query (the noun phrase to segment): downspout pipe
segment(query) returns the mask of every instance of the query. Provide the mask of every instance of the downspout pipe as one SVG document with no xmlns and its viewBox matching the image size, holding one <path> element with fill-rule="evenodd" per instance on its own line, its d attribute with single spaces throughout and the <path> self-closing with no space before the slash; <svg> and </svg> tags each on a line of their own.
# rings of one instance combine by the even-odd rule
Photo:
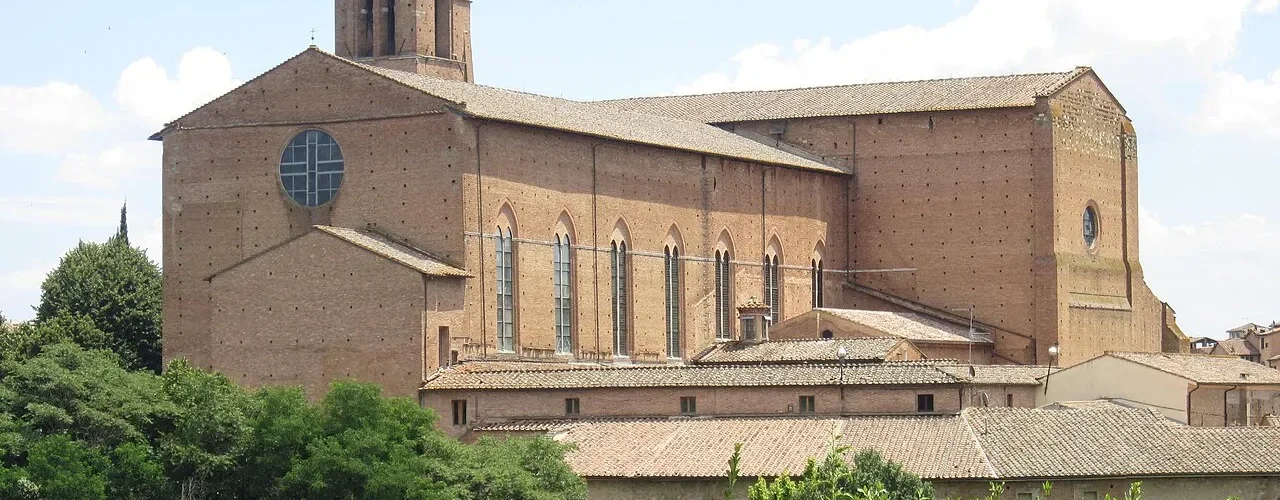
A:
<svg viewBox="0 0 1280 500">
<path fill-rule="evenodd" d="M 1227 410 L 1228 406 L 1227 401 L 1227 394 L 1239 388 L 1239 384 L 1231 388 L 1224 391 L 1223 402 L 1223 425 L 1224 427 L 1228 425 L 1228 414 Z"/>
<path fill-rule="evenodd" d="M 1199 389 L 1199 385 L 1198 385 L 1187 393 L 1186 400 L 1186 425 L 1192 425 L 1192 397 L 1193 393 Z M 1224 419 L 1225 417 L 1225 410 L 1224 412 Z"/>
<path fill-rule="evenodd" d="M 598 148 L 604 143 L 598 142 L 591 145 L 591 201 L 592 235 L 593 295 L 595 334 L 595 354 L 597 361 L 601 361 L 600 326 L 599 261 L 599 242 L 598 235 L 599 231 L 598 218 Z"/>
<path fill-rule="evenodd" d="M 482 182 L 483 184 L 481 145 L 481 128 L 488 123 L 478 120 L 474 122 L 476 173 L 477 237 L 479 269 L 479 283 L 481 306 L 480 310 L 482 317 L 481 325 L 482 333 L 481 337 L 482 357 L 487 357 L 487 298 L 485 272 L 484 228 L 483 211 L 484 200 Z"/>
</svg>

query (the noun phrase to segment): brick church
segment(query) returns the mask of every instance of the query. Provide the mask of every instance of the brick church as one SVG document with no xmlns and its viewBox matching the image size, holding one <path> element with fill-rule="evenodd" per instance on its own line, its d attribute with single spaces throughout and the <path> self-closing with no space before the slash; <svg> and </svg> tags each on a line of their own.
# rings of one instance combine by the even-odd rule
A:
<svg viewBox="0 0 1280 500">
<path fill-rule="evenodd" d="M 474 84 L 468 0 L 336 0 L 336 51 L 311 48 L 168 125 L 152 138 L 164 142 L 164 355 L 212 368 L 246 385 L 297 384 L 319 392 L 333 379 L 354 378 L 381 383 L 389 394 L 412 395 L 440 368 L 470 361 L 680 367 L 723 342 L 762 340 L 770 329 L 791 339 L 852 338 L 864 326 L 889 337 L 928 330 L 915 347 L 894 346 L 904 359 L 963 357 L 963 349 L 931 355 L 928 346 L 960 338 L 972 363 L 1068 366 L 1110 351 L 1186 350 L 1170 309 L 1146 287 L 1139 258 L 1137 139 L 1124 108 L 1089 67 L 1061 72 L 587 102 L 524 93 Z M 761 323 L 745 321 L 742 309 L 761 311 Z"/>
</svg>

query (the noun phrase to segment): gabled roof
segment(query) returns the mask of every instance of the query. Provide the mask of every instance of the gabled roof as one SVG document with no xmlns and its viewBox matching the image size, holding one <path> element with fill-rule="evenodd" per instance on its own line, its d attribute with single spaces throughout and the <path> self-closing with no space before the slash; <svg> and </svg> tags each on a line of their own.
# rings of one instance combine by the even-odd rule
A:
<svg viewBox="0 0 1280 500">
<path fill-rule="evenodd" d="M 1221 428 L 1189 427 L 1171 422 L 1150 409 L 1125 409 L 1118 406 L 1114 409 L 1099 408 L 1067 410 L 996 408 L 966 410 L 963 414 L 994 470 L 1004 479 L 1040 479 L 1082 477 L 1132 477 L 1178 475 L 1263 474 L 1274 475 L 1280 472 L 1280 455 L 1273 452 L 1280 443 L 1280 428 Z"/>
<path fill-rule="evenodd" d="M 628 142 L 711 155 L 757 163 L 782 166 L 836 174 L 847 174 L 843 169 L 778 149 L 703 123 L 627 111 L 605 106 L 426 76 L 352 62 L 330 55 L 336 58 L 452 103 L 454 111 L 471 117 L 557 130 Z"/>
<path fill-rule="evenodd" d="M 1280 385 L 1280 371 L 1260 364 L 1247 361 L 1234 356 L 1220 356 L 1197 354 L 1162 353 L 1107 352 L 1104 356 L 1111 356 L 1140 364 L 1181 377 L 1198 384 L 1225 385 Z"/>
<path fill-rule="evenodd" d="M 1255 323 L 1250 322 L 1228 330 L 1225 330 L 1230 333 L 1244 333 L 1252 331 L 1257 331 L 1263 328 L 1262 326 Z"/>
<path fill-rule="evenodd" d="M 837 418 L 766 417 L 760 418 L 694 418 L 589 420 L 565 423 L 551 432 L 554 439 L 575 445 L 565 458 L 576 473 L 588 478 L 629 478 L 661 480 L 671 478 L 722 478 L 735 443 L 743 443 L 739 472 L 744 477 L 792 475 L 801 473 L 808 458 L 821 459 L 832 445 L 847 447 L 846 459 L 865 449 L 872 449 L 926 480 L 969 479 L 1045 480 L 1089 477 L 1122 478 L 1228 475 L 1280 475 L 1280 429 L 1269 427 L 1206 428 L 1177 425 L 1150 410 L 1108 404 L 1039 409 L 969 407 L 957 415 L 861 416 Z M 525 422 L 520 428 L 538 429 Z M 635 446 L 638 441 L 652 445 Z"/>
<path fill-rule="evenodd" d="M 938 364 L 939 368 L 950 373 L 964 382 L 977 385 L 1041 385 L 1040 379 L 1061 369 L 1038 365 L 1002 365 Z"/>
<path fill-rule="evenodd" d="M 699 153 L 756 163 L 845 175 L 846 170 L 820 162 L 818 157 L 808 157 L 769 146 L 703 123 L 621 110 L 611 107 L 426 76 L 354 62 L 329 53 L 313 46 L 266 72 L 271 72 L 306 54 L 316 54 L 365 70 L 448 102 L 452 110 L 463 115 L 490 120 L 525 125 L 677 150 Z M 195 111 L 169 124 L 162 130 L 152 135 L 150 140 L 160 140 L 169 131 L 181 127 L 181 121 Z M 240 87 L 250 85 L 263 74 Z"/>
<path fill-rule="evenodd" d="M 841 361 L 838 355 L 839 348 L 844 348 L 847 354 L 844 361 L 849 362 L 884 361 L 893 349 L 907 341 L 901 338 L 888 337 L 880 338 L 777 340 L 762 342 L 746 342 L 738 341 L 714 343 L 692 361 L 697 364 L 788 363 L 835 363 Z"/>
<path fill-rule="evenodd" d="M 821 314 L 831 315 L 843 320 L 869 327 L 886 335 L 904 338 L 917 343 L 941 342 L 946 343 L 990 343 L 989 336 L 977 331 L 971 340 L 968 327 L 936 319 L 919 313 L 849 309 L 818 308 L 813 310 Z"/>
<path fill-rule="evenodd" d="M 494 369 L 486 369 L 483 361 L 462 364 L 437 372 L 422 385 L 425 390 L 540 389 L 629 388 L 669 387 L 766 387 L 844 385 L 941 385 L 960 384 L 960 379 L 930 362 L 887 362 L 871 364 L 772 365 L 617 365 L 561 364 L 559 369 L 551 368 L 549 363 L 501 363 Z"/>
<path fill-rule="evenodd" d="M 255 259 L 284 247 L 304 237 L 318 233 L 333 237 L 376 255 L 409 268 L 427 276 L 457 278 L 472 277 L 468 272 L 420 249 L 415 248 L 376 231 L 317 225 L 310 231 L 286 240 L 214 273 L 204 279 L 210 280 Z"/>
<path fill-rule="evenodd" d="M 1065 72 L 907 81 L 760 91 L 731 92 L 695 95 L 631 98 L 597 102 L 618 109 L 666 116 L 705 123 L 719 123 L 811 117 L 842 116 L 1034 106 L 1037 97 L 1052 95 L 1082 75 L 1092 72 L 1091 68 L 1082 67 Z"/>
<path fill-rule="evenodd" d="M 1259 355 L 1260 353 L 1256 346 L 1247 340 L 1242 338 L 1231 338 L 1217 342 L 1216 347 L 1222 349 L 1226 354 L 1236 356 L 1244 356 Z"/>
<path fill-rule="evenodd" d="M 742 477 L 773 476 L 802 473 L 809 458 L 821 459 L 832 445 L 850 447 L 850 455 L 867 448 L 877 449 L 886 458 L 927 479 L 957 478 L 962 479 L 994 477 L 963 420 L 955 416 L 861 416 L 846 418 L 775 417 L 771 418 L 653 419 L 587 421 L 571 424 L 554 433 L 554 439 L 577 446 L 566 454 L 566 461 L 576 474 L 589 478 L 717 478 L 724 477 L 735 443 L 743 443 L 739 470 Z"/>
<path fill-rule="evenodd" d="M 318 225 L 314 228 L 373 253 L 416 270 L 427 276 L 448 277 L 472 277 L 468 272 L 452 265 L 424 251 L 407 245 L 375 231 Z"/>
</svg>

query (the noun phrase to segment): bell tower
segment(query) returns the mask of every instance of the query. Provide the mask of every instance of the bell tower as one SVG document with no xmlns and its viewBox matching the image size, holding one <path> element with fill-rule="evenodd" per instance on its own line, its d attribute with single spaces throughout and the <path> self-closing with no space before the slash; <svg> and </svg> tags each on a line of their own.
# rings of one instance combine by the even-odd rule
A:
<svg viewBox="0 0 1280 500">
<path fill-rule="evenodd" d="M 470 14 L 470 0 L 335 0 L 335 54 L 357 62 L 439 78 L 470 82 L 474 81 L 471 57 Z"/>
</svg>

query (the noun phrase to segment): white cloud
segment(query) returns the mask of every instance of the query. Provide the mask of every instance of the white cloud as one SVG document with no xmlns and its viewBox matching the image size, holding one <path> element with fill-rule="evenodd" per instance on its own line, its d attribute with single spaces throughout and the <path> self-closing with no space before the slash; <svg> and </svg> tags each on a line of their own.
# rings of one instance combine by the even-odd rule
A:
<svg viewBox="0 0 1280 500">
<path fill-rule="evenodd" d="M 0 303 L 12 307 L 1 311 L 8 320 L 17 322 L 32 319 L 35 314 L 30 306 L 39 302 L 40 288 L 47 274 L 56 267 L 57 262 L 37 262 L 20 268 L 0 271 Z"/>
<path fill-rule="evenodd" d="M 0 149 L 22 153 L 36 153 L 53 152 L 74 145 L 88 133 L 97 130 L 105 124 L 106 116 L 98 102 L 93 96 L 77 85 L 60 82 L 51 82 L 41 86 L 33 87 L 0 86 Z"/>
<path fill-rule="evenodd" d="M 230 61 L 221 53 L 211 48 L 199 47 L 187 52 L 181 57 L 176 75 L 171 77 L 168 71 L 151 58 L 147 57 L 133 62 L 122 72 L 115 91 L 115 98 L 124 110 L 143 119 L 151 126 L 158 126 L 173 120 L 223 94 L 239 84 L 233 77 Z"/>
<path fill-rule="evenodd" d="M 130 240 L 133 245 L 141 248 L 146 251 L 149 258 L 158 264 L 162 265 L 163 249 L 162 217 L 157 216 L 152 218 L 147 226 L 140 232 L 132 231 L 137 236 L 131 236 Z"/>
<path fill-rule="evenodd" d="M 1273 12 L 1280 8 L 1280 0 L 1260 0 L 1255 7 L 1255 12 L 1261 14 L 1265 14 Z"/>
<path fill-rule="evenodd" d="M 1238 133 L 1263 137 L 1280 138 L 1280 68 L 1264 78 L 1251 80 L 1237 73 L 1221 72 L 1216 75 L 1201 105 L 1199 116 L 1193 122 L 1202 130 L 1215 133 Z"/>
<path fill-rule="evenodd" d="M 161 159 L 161 150 L 158 144 L 142 141 L 134 141 L 113 146 L 93 154 L 76 153 L 67 156 L 55 171 L 54 178 L 60 182 L 103 188 L 113 188 L 119 185 L 122 181 L 127 180 L 149 169 L 158 172 Z"/>
<path fill-rule="evenodd" d="M 1222 336 L 1225 330 L 1246 321 L 1266 323 L 1280 318 L 1275 305 L 1280 302 L 1280 290 L 1269 284 L 1280 272 L 1280 225 L 1258 215 L 1242 214 L 1182 225 L 1167 225 L 1156 215 L 1140 208 L 1141 257 L 1147 282 L 1161 299 L 1167 301 L 1176 309 L 1179 325 L 1190 336 Z"/>
<path fill-rule="evenodd" d="M 79 196 L 0 195 L 0 222 L 19 224 L 85 227 L 112 227 L 118 223 L 118 210 L 122 203 L 122 199 Z"/>
<path fill-rule="evenodd" d="M 1123 3 L 1106 0 L 979 0 L 968 13 L 934 29 L 908 26 L 887 30 L 837 45 L 827 38 L 816 42 L 796 41 L 788 51 L 769 43 L 747 47 L 731 58 L 732 71 L 708 73 L 677 89 L 677 93 L 690 93 L 974 75 L 1018 71 L 1066 70 L 1077 65 L 1107 66 L 1108 75 L 1125 72 L 1141 76 L 1147 67 L 1179 67 L 1186 71 L 1206 73 L 1217 63 L 1232 55 L 1244 16 L 1265 6 L 1246 0 L 1201 1 L 1193 0 L 1131 0 Z"/>
</svg>

